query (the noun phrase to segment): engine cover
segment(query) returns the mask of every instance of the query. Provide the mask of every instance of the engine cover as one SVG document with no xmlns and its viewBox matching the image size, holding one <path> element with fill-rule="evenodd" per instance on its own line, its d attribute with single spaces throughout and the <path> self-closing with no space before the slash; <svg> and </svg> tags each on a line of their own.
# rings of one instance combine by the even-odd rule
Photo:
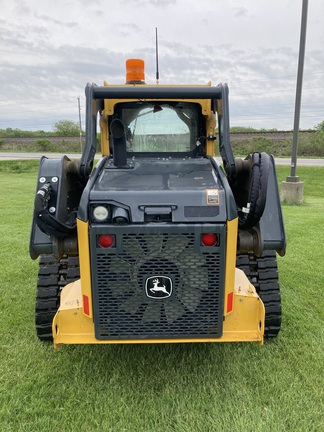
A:
<svg viewBox="0 0 324 432">
<path fill-rule="evenodd" d="M 109 160 L 101 171 L 90 192 L 89 203 L 105 203 L 109 202 L 129 208 L 130 214 L 130 221 L 136 223 L 165 221 L 170 222 L 213 222 L 226 221 L 226 198 L 223 186 L 210 160 L 206 158 L 197 159 L 183 158 L 167 158 L 159 160 L 148 158 L 142 158 L 131 162 L 127 168 L 123 169 L 114 167 L 112 160 Z"/>
</svg>

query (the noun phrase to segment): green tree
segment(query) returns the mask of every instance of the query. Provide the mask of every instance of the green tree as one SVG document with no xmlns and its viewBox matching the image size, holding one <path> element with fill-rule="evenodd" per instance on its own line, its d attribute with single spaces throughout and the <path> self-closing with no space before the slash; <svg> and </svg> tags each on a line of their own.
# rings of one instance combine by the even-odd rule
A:
<svg viewBox="0 0 324 432">
<path fill-rule="evenodd" d="M 74 122 L 69 120 L 59 120 L 61 121 L 57 121 L 54 125 L 54 132 L 61 136 L 75 136 L 79 135 L 80 131 L 78 122 Z"/>
<path fill-rule="evenodd" d="M 315 126 L 315 129 L 319 131 L 324 132 L 324 121 L 321 122 Z"/>
</svg>

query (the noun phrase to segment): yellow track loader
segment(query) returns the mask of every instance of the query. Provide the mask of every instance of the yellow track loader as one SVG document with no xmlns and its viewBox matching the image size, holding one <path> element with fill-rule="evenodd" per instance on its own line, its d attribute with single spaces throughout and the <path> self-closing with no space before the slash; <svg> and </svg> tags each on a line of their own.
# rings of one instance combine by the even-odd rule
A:
<svg viewBox="0 0 324 432">
<path fill-rule="evenodd" d="M 53 340 L 55 347 L 65 344 L 208 342 L 224 342 L 247 341 L 263 343 L 264 337 L 275 337 L 279 332 L 281 321 L 281 306 L 276 254 L 284 255 L 286 244 L 274 159 L 264 152 L 250 154 L 244 159 L 234 157 L 230 143 L 228 85 L 149 85 L 145 83 L 143 60 L 131 59 L 126 62 L 126 84 L 97 86 L 91 83 L 86 86 L 86 141 L 81 159 L 71 160 L 66 156 L 56 160 L 42 157 L 39 169 L 30 242 L 30 254 L 33 259 L 40 257 L 36 301 L 36 329 L 39 340 Z M 95 166 L 98 125 L 101 132 L 101 156 Z"/>
</svg>

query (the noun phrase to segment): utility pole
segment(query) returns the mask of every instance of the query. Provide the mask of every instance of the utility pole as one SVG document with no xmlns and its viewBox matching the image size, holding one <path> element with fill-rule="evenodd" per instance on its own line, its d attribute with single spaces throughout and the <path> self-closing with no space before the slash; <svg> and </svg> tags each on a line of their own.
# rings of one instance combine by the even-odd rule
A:
<svg viewBox="0 0 324 432">
<path fill-rule="evenodd" d="M 304 63 L 306 40 L 307 17 L 308 7 L 308 0 L 302 0 L 302 11 L 301 24 L 300 39 L 299 54 L 297 78 L 295 103 L 294 124 L 292 149 L 291 170 L 290 176 L 287 175 L 286 182 L 282 182 L 282 194 L 281 199 L 290 203 L 294 203 L 301 204 L 303 199 L 303 191 L 304 183 L 299 181 L 299 177 L 296 175 L 298 143 L 299 127 L 301 104 L 302 89 L 303 79 Z"/>
<path fill-rule="evenodd" d="M 80 101 L 80 97 L 76 98 L 78 99 L 78 105 L 79 121 L 79 125 L 80 141 L 80 148 L 82 154 L 82 133 L 81 116 L 81 112 Z"/>
<path fill-rule="evenodd" d="M 301 105 L 302 88 L 303 80 L 304 60 L 305 54 L 306 36 L 307 20 L 308 4 L 308 0 L 303 0 L 302 10 L 301 27 L 300 42 L 299 55 L 298 70 L 296 90 L 295 108 L 294 123 L 293 146 L 292 158 L 291 169 L 291 177 L 295 177 L 296 175 L 297 158 L 299 126 Z"/>
</svg>

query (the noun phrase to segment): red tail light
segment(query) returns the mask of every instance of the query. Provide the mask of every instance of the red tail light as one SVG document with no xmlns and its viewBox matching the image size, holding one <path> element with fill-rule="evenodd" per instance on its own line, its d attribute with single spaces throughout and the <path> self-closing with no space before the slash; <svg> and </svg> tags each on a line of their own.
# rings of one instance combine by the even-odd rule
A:
<svg viewBox="0 0 324 432">
<path fill-rule="evenodd" d="M 218 244 L 218 238 L 217 234 L 213 233 L 204 233 L 203 235 L 202 233 L 201 240 L 202 244 L 207 247 L 212 247 Z"/>
<path fill-rule="evenodd" d="M 97 242 L 100 247 L 105 248 L 109 248 L 115 245 L 115 237 L 114 235 L 106 234 L 102 234 L 97 237 Z"/>
</svg>

